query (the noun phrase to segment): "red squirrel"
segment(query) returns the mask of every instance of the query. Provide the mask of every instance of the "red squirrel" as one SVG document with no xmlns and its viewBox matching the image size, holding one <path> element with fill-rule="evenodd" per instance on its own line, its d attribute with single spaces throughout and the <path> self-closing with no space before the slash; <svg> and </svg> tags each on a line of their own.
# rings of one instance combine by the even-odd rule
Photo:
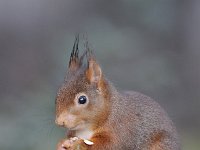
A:
<svg viewBox="0 0 200 150">
<path fill-rule="evenodd" d="M 76 37 L 70 59 L 67 74 L 64 81 L 57 94 L 56 101 L 56 119 L 55 121 L 57 125 L 62 126 L 68 129 L 68 136 L 58 143 L 57 150 L 180 150 L 179 139 L 175 128 L 172 122 L 166 113 L 160 105 L 149 97 L 137 92 L 132 91 L 124 92 L 118 91 L 111 82 L 106 79 L 100 67 L 95 58 L 93 53 L 88 46 L 85 46 L 85 51 L 82 56 L 79 57 L 79 37 Z"/>
</svg>

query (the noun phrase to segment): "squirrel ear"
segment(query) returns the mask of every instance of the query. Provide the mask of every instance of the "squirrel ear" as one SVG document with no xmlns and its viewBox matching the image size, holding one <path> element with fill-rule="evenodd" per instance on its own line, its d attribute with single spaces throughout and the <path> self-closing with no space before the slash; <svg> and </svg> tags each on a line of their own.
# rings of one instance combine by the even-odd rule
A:
<svg viewBox="0 0 200 150">
<path fill-rule="evenodd" d="M 86 72 L 86 76 L 90 83 L 94 83 L 98 85 L 99 85 L 100 81 L 101 83 L 102 77 L 102 72 L 100 67 L 94 59 L 95 58 L 91 58 L 88 60 L 88 64 Z"/>
</svg>

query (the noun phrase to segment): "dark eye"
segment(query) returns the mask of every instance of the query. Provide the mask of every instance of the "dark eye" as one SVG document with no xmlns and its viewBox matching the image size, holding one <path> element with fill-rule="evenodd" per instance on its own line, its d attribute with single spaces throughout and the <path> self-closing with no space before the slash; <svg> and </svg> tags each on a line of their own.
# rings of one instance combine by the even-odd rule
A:
<svg viewBox="0 0 200 150">
<path fill-rule="evenodd" d="M 78 103 L 81 104 L 85 104 L 87 101 L 87 97 L 85 96 L 80 96 L 78 99 Z"/>
</svg>

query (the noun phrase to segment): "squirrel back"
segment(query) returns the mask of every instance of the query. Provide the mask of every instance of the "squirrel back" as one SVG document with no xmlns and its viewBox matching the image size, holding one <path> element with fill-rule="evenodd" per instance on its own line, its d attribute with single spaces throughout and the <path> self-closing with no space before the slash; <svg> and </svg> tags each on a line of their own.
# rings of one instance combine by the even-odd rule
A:
<svg viewBox="0 0 200 150">
<path fill-rule="evenodd" d="M 58 150 L 64 150 L 68 147 L 74 150 L 77 145 L 80 149 L 97 150 L 127 150 L 131 149 L 138 150 L 179 150 L 180 148 L 178 138 L 175 127 L 164 110 L 153 100 L 149 97 L 139 93 L 130 91 L 128 92 L 120 92 L 113 86 L 111 82 L 106 79 L 103 74 L 101 68 L 97 62 L 92 52 L 86 42 L 86 50 L 80 58 L 78 46 L 79 42 L 79 37 L 76 37 L 70 59 L 68 71 L 64 82 L 58 92 L 56 99 L 56 123 L 61 126 L 68 128 L 68 137 L 58 144 Z M 84 139 L 92 141 L 93 145 L 84 143 Z M 73 137 L 78 137 L 79 140 L 72 140 Z M 86 58 L 86 64 L 83 63 Z M 63 147 L 67 142 L 67 146 Z"/>
<path fill-rule="evenodd" d="M 124 143 L 122 149 L 127 149 L 148 150 L 150 149 L 155 150 L 180 150 L 178 136 L 175 128 L 172 122 L 166 113 L 163 109 L 159 104 L 149 97 L 145 95 L 138 92 L 131 91 L 125 92 L 117 92 L 116 96 L 118 94 L 117 98 L 113 97 L 113 109 L 112 107 L 113 112 L 110 116 L 110 124 L 112 124 L 113 129 L 115 133 L 119 139 L 118 140 Z M 123 123 L 124 127 L 118 125 Z"/>
</svg>

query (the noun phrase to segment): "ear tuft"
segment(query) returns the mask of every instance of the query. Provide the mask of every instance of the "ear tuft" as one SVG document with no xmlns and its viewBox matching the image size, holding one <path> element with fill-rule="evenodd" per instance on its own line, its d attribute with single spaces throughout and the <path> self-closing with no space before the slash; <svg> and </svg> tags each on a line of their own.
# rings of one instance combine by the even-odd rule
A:
<svg viewBox="0 0 200 150">
<path fill-rule="evenodd" d="M 99 87 L 97 88 L 101 88 L 103 81 L 102 72 L 100 67 L 96 61 L 95 57 L 92 51 L 89 47 L 89 44 L 86 38 L 84 45 L 85 46 L 85 50 L 83 54 L 79 58 L 79 35 L 77 35 L 75 39 L 75 40 L 71 54 L 69 64 L 69 74 L 71 74 L 73 75 L 79 68 L 84 67 L 85 71 L 85 75 L 87 80 L 88 80 L 90 84 L 95 84 Z M 85 69 L 84 65 L 84 61 L 86 57 L 87 65 Z"/>
<path fill-rule="evenodd" d="M 79 43 L 79 36 L 78 34 L 75 38 L 75 40 L 71 54 L 69 64 L 69 70 L 72 71 L 72 72 L 77 70 L 81 65 L 79 57 L 79 47 L 78 49 Z"/>
</svg>

